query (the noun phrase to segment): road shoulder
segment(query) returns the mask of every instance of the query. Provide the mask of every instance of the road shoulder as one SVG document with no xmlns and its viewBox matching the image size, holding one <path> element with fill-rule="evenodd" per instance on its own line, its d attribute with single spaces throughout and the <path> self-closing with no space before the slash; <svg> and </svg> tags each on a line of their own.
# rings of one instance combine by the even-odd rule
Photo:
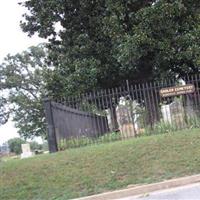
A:
<svg viewBox="0 0 200 200">
<path fill-rule="evenodd" d="M 200 181 L 200 175 L 193 175 L 195 176 L 190 176 L 179 178 L 168 180 L 162 182 L 145 185 L 142 185 L 125 189 L 109 192 L 104 193 L 86 197 L 80 198 L 75 200 L 108 200 L 123 198 L 127 197 L 132 196 L 140 195 L 156 191 L 173 188 L 181 186 L 183 186 L 195 183 L 199 183 Z"/>
</svg>

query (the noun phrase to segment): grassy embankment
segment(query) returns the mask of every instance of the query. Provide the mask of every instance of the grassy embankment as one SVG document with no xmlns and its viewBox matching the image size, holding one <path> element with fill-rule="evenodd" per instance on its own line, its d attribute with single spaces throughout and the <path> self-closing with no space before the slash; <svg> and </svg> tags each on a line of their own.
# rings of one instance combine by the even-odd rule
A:
<svg viewBox="0 0 200 200">
<path fill-rule="evenodd" d="M 51 155 L 42 155 L 27 159 L 21 160 L 10 160 L 6 162 L 0 162 L 0 200 L 16 199 L 23 200 L 25 199 L 46 200 L 54 199 L 61 200 L 94 194 L 126 187 L 131 184 L 141 184 L 161 181 L 167 179 L 200 173 L 200 129 L 194 130 L 187 130 L 169 134 L 157 135 L 146 137 L 142 137 L 125 141 L 121 141 L 105 144 L 96 145 L 75 149 L 71 149 Z"/>
</svg>

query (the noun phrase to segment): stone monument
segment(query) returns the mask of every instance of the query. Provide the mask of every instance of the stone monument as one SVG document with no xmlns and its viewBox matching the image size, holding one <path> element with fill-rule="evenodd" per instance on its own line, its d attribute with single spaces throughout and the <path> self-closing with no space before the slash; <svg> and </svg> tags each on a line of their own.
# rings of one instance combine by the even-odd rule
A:
<svg viewBox="0 0 200 200">
<path fill-rule="evenodd" d="M 26 158 L 32 157 L 33 156 L 33 152 L 32 154 L 30 147 L 30 144 L 26 143 L 28 144 L 21 144 L 22 151 L 21 158 L 21 159 Z"/>
<path fill-rule="evenodd" d="M 117 121 L 119 126 L 119 129 L 122 135 L 122 137 L 132 137 L 137 135 L 138 133 L 138 125 L 137 120 L 139 116 L 136 111 L 138 104 L 134 101 L 130 100 L 126 100 L 125 97 L 121 97 L 118 105 L 116 108 Z"/>
<path fill-rule="evenodd" d="M 173 102 L 167 105 L 162 105 L 161 110 L 164 122 L 169 124 L 174 125 L 178 128 L 183 128 L 185 125 L 185 117 L 184 108 L 181 100 L 174 100 Z"/>
</svg>

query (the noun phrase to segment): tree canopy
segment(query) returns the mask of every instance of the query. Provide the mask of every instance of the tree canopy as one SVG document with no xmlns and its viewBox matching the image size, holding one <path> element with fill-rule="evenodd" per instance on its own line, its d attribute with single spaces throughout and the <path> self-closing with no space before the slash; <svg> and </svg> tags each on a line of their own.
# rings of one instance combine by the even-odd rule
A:
<svg viewBox="0 0 200 200">
<path fill-rule="evenodd" d="M 40 37 L 49 39 L 50 60 L 54 63 L 55 70 L 48 85 L 48 89 L 54 95 L 59 96 L 64 94 L 84 92 L 96 88 L 104 88 L 117 86 L 121 84 L 123 80 L 128 79 L 136 83 L 138 82 L 158 79 L 162 77 L 182 76 L 188 73 L 194 73 L 199 72 L 200 38 L 200 2 L 197 0 L 135 0 L 77 0 L 48 0 L 44 1 L 28 0 L 21 4 L 28 9 L 29 13 L 24 15 L 24 19 L 21 23 L 22 29 L 30 35 L 38 33 Z"/>
</svg>

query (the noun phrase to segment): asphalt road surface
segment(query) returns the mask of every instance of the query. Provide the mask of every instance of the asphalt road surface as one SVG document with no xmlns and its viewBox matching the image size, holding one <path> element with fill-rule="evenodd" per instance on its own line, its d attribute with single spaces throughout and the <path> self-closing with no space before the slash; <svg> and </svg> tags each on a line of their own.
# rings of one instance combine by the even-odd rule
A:
<svg viewBox="0 0 200 200">
<path fill-rule="evenodd" d="M 171 189 L 154 192 L 147 194 L 141 195 L 137 197 L 133 197 L 123 198 L 119 200 L 200 200 L 200 183 L 197 184 L 194 184 L 181 187 L 179 187 Z"/>
</svg>

